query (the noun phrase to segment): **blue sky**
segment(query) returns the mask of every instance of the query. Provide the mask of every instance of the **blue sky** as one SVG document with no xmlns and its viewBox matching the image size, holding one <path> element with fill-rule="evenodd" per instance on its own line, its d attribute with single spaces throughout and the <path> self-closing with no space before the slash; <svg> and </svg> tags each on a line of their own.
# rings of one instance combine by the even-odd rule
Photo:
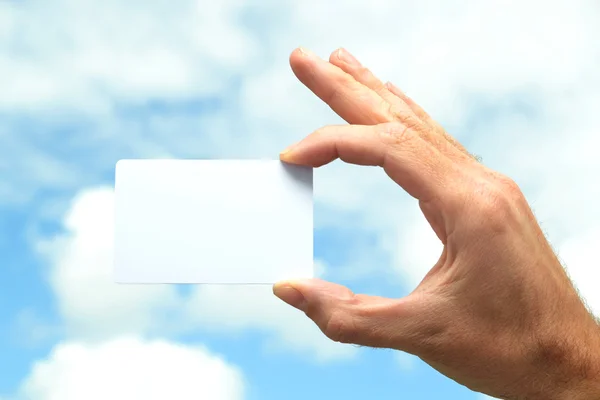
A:
<svg viewBox="0 0 600 400">
<path fill-rule="evenodd" d="M 270 287 L 238 288 L 180 286 L 118 287 L 111 282 L 114 163 L 121 158 L 276 158 L 280 150 L 319 127 L 341 121 L 295 79 L 287 64 L 290 51 L 302 44 L 324 57 L 340 46 L 345 46 L 382 78 L 402 87 L 487 165 L 513 177 L 521 185 L 548 236 L 592 310 L 599 313 L 598 269 L 593 267 L 593 249 L 600 245 L 600 211 L 597 207 L 600 186 L 590 184 L 600 171 L 598 131 L 600 125 L 594 105 L 600 100 L 600 46 L 593 38 L 598 37 L 599 5 L 586 0 L 545 2 L 407 1 L 336 2 L 220 1 L 123 1 L 87 2 L 59 0 L 52 3 L 0 1 L 0 326 L 0 400 L 147 399 L 173 398 L 226 400 L 257 399 L 484 399 L 441 375 L 415 357 L 390 350 L 377 350 L 337 344 L 326 339 L 310 321 L 272 296 Z M 414 202 L 378 170 L 335 163 L 315 171 L 315 258 L 325 279 L 345 284 L 357 292 L 400 297 L 415 287 L 442 250 Z"/>
</svg>

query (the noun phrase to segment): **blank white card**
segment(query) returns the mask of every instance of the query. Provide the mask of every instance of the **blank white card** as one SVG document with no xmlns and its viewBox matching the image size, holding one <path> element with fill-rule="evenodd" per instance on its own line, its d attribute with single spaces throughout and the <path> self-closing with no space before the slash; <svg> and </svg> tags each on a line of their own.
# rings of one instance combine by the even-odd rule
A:
<svg viewBox="0 0 600 400">
<path fill-rule="evenodd" d="M 201 283 L 224 284 L 271 284 L 281 279 L 313 278 L 313 168 L 285 164 L 277 160 L 122 160 L 117 163 L 115 182 L 115 278 L 118 283 Z"/>
</svg>

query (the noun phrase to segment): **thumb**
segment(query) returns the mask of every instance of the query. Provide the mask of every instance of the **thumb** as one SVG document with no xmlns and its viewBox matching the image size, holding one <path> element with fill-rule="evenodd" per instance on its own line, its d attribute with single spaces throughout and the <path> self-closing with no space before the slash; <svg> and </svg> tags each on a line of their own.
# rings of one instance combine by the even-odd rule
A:
<svg viewBox="0 0 600 400">
<path fill-rule="evenodd" d="M 419 305 L 409 297 L 401 299 L 392 299 L 374 296 L 355 294 L 347 287 L 317 279 L 278 282 L 273 287 L 274 294 L 285 302 L 302 311 L 313 321 L 327 337 L 335 341 L 373 347 L 394 348 L 410 352 L 416 350 L 415 345 L 422 340 L 420 333 L 424 325 L 419 310 Z"/>
</svg>

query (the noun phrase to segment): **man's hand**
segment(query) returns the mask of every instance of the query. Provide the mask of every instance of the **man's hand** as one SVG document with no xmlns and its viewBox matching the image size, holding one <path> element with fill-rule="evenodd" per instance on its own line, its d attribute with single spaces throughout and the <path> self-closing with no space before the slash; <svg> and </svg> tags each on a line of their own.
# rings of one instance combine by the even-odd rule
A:
<svg viewBox="0 0 600 400">
<path fill-rule="evenodd" d="M 440 372 L 471 389 L 504 399 L 600 399 L 600 329 L 580 299 L 537 223 L 521 191 L 514 181 L 485 167 L 472 156 L 422 109 L 398 89 L 379 80 L 344 50 L 334 51 L 328 63 L 303 49 L 292 52 L 290 60 L 293 71 L 304 84 L 351 125 L 323 127 L 281 153 L 284 162 L 320 167 L 338 158 L 348 163 L 379 166 L 400 186 L 418 201 L 424 215 L 444 246 L 441 256 L 417 288 L 404 299 L 391 299 L 355 294 L 343 286 L 318 280 L 280 282 L 274 286 L 274 293 L 284 301 L 305 312 L 329 338 L 339 342 L 398 349 L 418 356 Z"/>
</svg>

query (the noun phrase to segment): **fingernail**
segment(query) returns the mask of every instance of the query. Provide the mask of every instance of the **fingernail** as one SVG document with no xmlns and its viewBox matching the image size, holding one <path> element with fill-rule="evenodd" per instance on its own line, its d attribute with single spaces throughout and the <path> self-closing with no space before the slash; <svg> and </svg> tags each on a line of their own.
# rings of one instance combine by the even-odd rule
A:
<svg viewBox="0 0 600 400">
<path fill-rule="evenodd" d="M 350 65 L 356 66 L 360 66 L 360 64 L 358 60 L 350 53 L 346 50 L 342 48 L 340 48 L 337 53 L 337 57 L 342 61 Z"/>
<path fill-rule="evenodd" d="M 292 306 L 302 311 L 305 311 L 306 301 L 303 295 L 298 290 L 294 288 L 288 283 L 282 282 L 284 283 L 276 283 L 273 288 L 273 293 L 279 298 L 283 301 Z"/>
<path fill-rule="evenodd" d="M 284 157 L 288 155 L 289 155 L 290 152 L 296 147 L 297 143 L 296 143 L 289 146 L 280 153 L 280 157 Z"/>
<path fill-rule="evenodd" d="M 308 56 L 314 54 L 311 51 L 303 47 L 299 47 L 298 49 L 303 56 Z"/>
</svg>

